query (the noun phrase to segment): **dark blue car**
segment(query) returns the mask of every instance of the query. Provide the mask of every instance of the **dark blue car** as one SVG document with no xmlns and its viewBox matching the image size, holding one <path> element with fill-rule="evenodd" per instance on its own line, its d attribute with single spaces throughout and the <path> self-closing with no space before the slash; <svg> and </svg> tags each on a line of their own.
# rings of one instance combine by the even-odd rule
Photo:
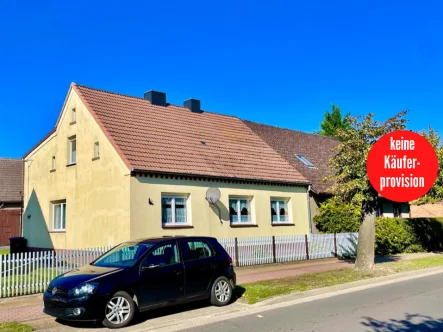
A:
<svg viewBox="0 0 443 332">
<path fill-rule="evenodd" d="M 110 328 L 118 328 L 126 326 L 130 323 L 136 312 L 187 302 L 208 299 L 213 305 L 222 306 L 230 303 L 236 283 L 236 277 L 231 258 L 215 238 L 209 237 L 185 237 L 181 236 L 146 239 L 122 243 L 89 264 L 61 275 L 52 280 L 44 295 L 44 313 L 60 319 L 82 321 L 102 321 L 104 325 Z"/>
</svg>

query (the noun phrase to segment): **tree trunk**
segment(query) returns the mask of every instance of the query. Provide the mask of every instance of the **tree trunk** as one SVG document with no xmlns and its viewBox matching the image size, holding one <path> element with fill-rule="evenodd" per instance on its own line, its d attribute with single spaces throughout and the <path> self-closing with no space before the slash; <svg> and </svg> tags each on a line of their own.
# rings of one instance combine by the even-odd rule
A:
<svg viewBox="0 0 443 332">
<path fill-rule="evenodd" d="M 375 264 L 374 260 L 375 256 L 375 223 L 376 217 L 375 213 L 365 215 L 364 219 L 360 227 L 359 232 L 357 252 L 357 257 L 355 267 L 359 270 L 363 272 L 369 272 L 373 269 Z"/>
</svg>

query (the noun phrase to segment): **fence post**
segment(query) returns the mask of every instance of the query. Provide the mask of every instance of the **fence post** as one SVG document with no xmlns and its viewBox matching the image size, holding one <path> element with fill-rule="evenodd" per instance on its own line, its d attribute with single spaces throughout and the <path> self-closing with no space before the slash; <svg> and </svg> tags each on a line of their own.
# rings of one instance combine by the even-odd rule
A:
<svg viewBox="0 0 443 332">
<path fill-rule="evenodd" d="M 308 236 L 309 235 L 305 234 L 305 241 L 306 253 L 306 257 L 308 261 L 309 259 L 309 249 L 308 240 Z"/>
<path fill-rule="evenodd" d="M 334 254 L 336 258 L 337 256 L 337 243 L 336 234 L 334 231 Z"/>
<path fill-rule="evenodd" d="M 237 237 L 235 237 L 235 255 L 236 265 L 238 268 L 239 264 L 239 257 L 238 242 Z"/>
<path fill-rule="evenodd" d="M 276 263 L 276 249 L 275 236 L 272 236 L 272 240 L 273 256 L 273 262 Z"/>
</svg>

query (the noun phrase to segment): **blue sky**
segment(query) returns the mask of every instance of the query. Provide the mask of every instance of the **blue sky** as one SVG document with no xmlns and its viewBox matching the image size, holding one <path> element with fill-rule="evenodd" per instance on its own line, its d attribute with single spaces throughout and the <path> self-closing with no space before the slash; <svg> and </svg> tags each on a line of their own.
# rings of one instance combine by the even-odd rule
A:
<svg viewBox="0 0 443 332">
<path fill-rule="evenodd" d="M 306 131 L 318 130 L 325 111 L 335 102 L 342 110 L 356 115 L 374 112 L 377 119 L 384 119 L 404 109 L 409 109 L 410 129 L 418 130 L 431 125 L 442 133 L 443 123 L 440 119 L 443 105 L 443 1 L 428 1 L 425 6 L 418 1 L 275 1 L 270 2 L 244 1 L 18 1 L 0 1 L 0 157 L 20 157 L 54 126 L 71 82 L 142 97 L 144 91 L 152 89 L 166 92 L 169 103 L 180 104 L 187 98 L 201 99 L 203 109 L 237 116 L 246 119 Z"/>
</svg>

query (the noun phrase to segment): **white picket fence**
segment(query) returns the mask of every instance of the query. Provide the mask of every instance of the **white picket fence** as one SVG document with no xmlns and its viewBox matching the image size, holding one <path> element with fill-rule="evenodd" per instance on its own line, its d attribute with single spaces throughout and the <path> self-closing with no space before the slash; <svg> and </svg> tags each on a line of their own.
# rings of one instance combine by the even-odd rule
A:
<svg viewBox="0 0 443 332">
<path fill-rule="evenodd" d="M 230 238 L 222 238 L 218 239 L 231 257 L 235 266 L 245 266 L 298 261 L 302 260 L 349 256 L 355 255 L 357 245 L 358 233 L 343 233 L 339 234 L 319 234 Z M 33 252 L 5 255 L 0 255 L 0 298 L 40 293 L 46 289 L 52 279 L 56 276 L 87 264 L 109 250 L 112 247 L 102 247 L 98 248 Z"/>
<path fill-rule="evenodd" d="M 235 266 L 247 266 L 274 263 L 291 262 L 303 260 L 353 256 L 356 252 L 358 237 L 358 233 L 340 233 L 338 234 L 320 234 L 298 235 L 276 236 L 251 237 L 235 238 L 219 238 L 218 240 L 230 255 L 234 262 Z"/>
<path fill-rule="evenodd" d="M 5 255 L 0 255 L 0 298 L 32 294 L 43 292 L 53 278 L 61 274 L 89 263 L 110 249 L 111 247 L 52 251 L 31 252 Z"/>
</svg>

